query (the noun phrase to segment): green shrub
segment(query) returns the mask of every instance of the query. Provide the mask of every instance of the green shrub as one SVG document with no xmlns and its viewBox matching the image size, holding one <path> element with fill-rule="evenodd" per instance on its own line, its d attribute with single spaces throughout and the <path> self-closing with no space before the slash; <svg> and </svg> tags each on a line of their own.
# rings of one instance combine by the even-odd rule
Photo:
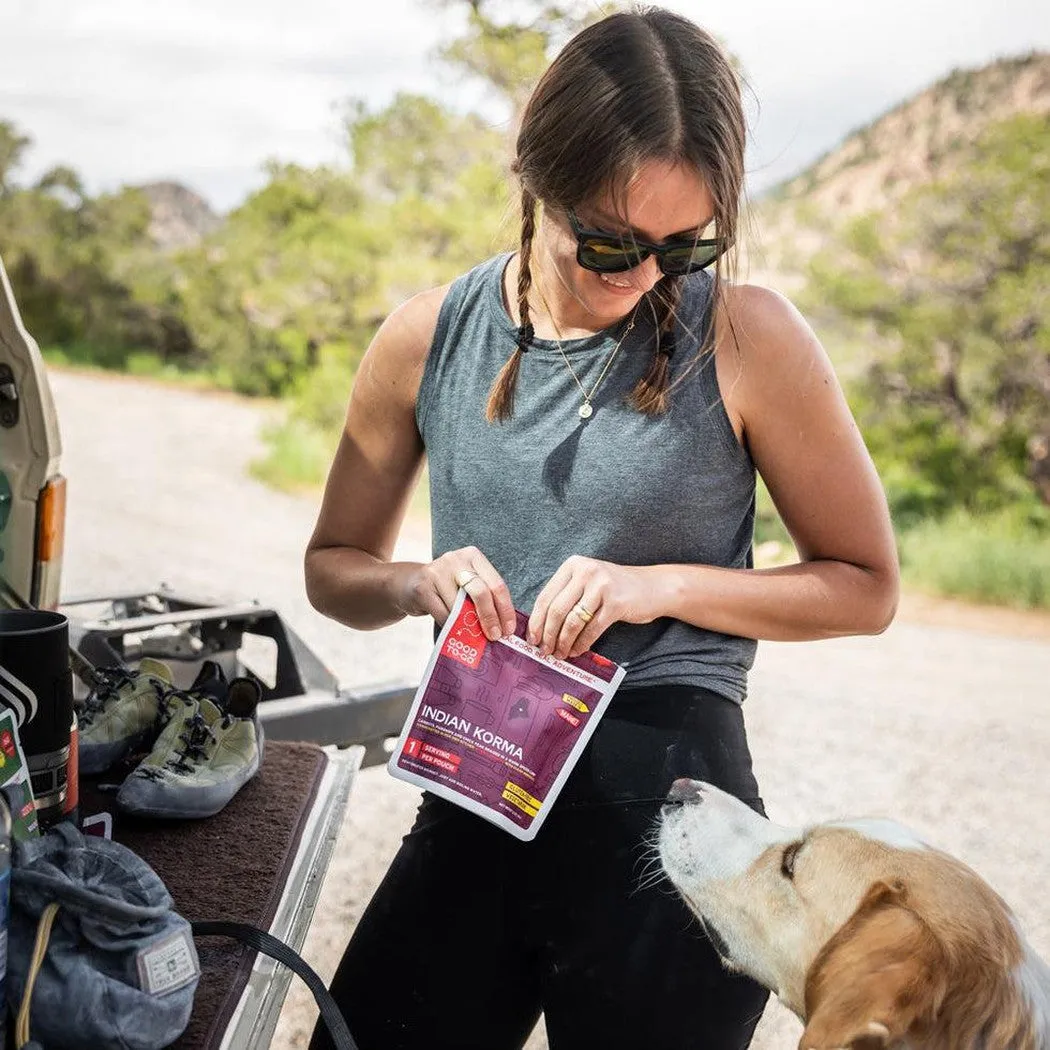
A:
<svg viewBox="0 0 1050 1050">
<path fill-rule="evenodd" d="M 319 348 L 317 365 L 310 371 L 298 377 L 286 402 L 287 410 L 285 420 L 265 430 L 263 438 L 270 451 L 252 466 L 253 475 L 277 488 L 294 490 L 319 486 L 324 482 L 344 424 L 347 403 L 360 354 L 344 343 L 331 343 Z"/>
<path fill-rule="evenodd" d="M 267 484 L 286 491 L 313 489 L 323 484 L 333 457 L 338 437 L 290 414 L 283 422 L 268 428 L 263 435 L 268 451 L 266 455 L 252 464 L 250 469 L 253 476 Z"/>
<path fill-rule="evenodd" d="M 903 577 L 906 584 L 928 592 L 980 602 L 1027 608 L 1050 608 L 1050 510 L 1035 504 L 987 516 L 977 516 L 957 511 L 940 521 L 928 520 L 900 532 L 899 541 Z"/>
</svg>

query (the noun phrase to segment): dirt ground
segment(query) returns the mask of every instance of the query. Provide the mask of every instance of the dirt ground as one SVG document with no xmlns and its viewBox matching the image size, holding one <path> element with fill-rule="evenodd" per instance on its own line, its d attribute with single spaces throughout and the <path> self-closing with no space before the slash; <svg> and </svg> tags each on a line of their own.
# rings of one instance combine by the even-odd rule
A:
<svg viewBox="0 0 1050 1050">
<path fill-rule="evenodd" d="M 1050 872 L 1050 810 L 1046 778 L 1050 739 L 1050 617 L 983 609 L 908 595 L 895 624 L 882 637 L 760 646 L 745 712 L 758 776 L 771 818 L 794 823 L 861 814 L 894 816 L 970 864 L 1013 906 L 1037 951 L 1050 956 L 1050 910 L 1045 891 Z M 418 677 L 429 649 L 430 631 L 421 620 L 366 635 L 324 620 L 309 607 L 303 591 L 300 559 L 316 513 L 316 499 L 277 494 L 247 477 L 246 464 L 259 452 L 258 431 L 267 410 L 236 399 L 65 372 L 52 376 L 63 433 L 69 502 L 64 591 L 66 595 L 161 582 L 199 592 L 257 598 L 278 607 L 348 686 Z M 350 932 L 412 818 L 418 793 L 377 767 L 359 775 L 305 949 L 306 957 L 325 978 L 330 977 Z M 303 987 L 294 981 L 273 1045 L 278 1050 L 305 1047 L 316 1011 Z M 771 1002 L 752 1045 L 758 1050 L 795 1048 L 801 1025 Z M 426 557 L 427 533 L 418 526 L 408 531 L 400 550 L 404 557 Z M 547 1045 L 538 1030 L 528 1050 Z"/>
</svg>

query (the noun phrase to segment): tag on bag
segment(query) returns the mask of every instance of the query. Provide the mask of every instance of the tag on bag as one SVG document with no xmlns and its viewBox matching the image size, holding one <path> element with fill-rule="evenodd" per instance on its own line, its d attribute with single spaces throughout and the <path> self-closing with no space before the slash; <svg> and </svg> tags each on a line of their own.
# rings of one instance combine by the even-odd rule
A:
<svg viewBox="0 0 1050 1050">
<path fill-rule="evenodd" d="M 392 776 L 417 785 L 480 816 L 522 840 L 533 840 L 626 673 L 624 668 L 591 651 L 566 661 L 543 656 L 524 639 L 529 618 L 517 611 L 515 633 L 492 642 L 484 636 L 473 601 L 461 590 L 439 635 L 388 768 Z"/>
</svg>

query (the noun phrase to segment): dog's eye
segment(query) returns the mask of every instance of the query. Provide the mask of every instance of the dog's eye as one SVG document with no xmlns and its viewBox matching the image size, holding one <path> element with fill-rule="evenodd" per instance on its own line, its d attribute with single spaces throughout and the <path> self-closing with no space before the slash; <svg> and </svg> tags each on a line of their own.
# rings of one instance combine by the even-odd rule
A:
<svg viewBox="0 0 1050 1050">
<path fill-rule="evenodd" d="M 793 880 L 795 872 L 795 866 L 796 858 L 802 844 L 801 842 L 793 842 L 786 847 L 783 852 L 781 862 L 781 872 L 788 880 Z"/>
</svg>

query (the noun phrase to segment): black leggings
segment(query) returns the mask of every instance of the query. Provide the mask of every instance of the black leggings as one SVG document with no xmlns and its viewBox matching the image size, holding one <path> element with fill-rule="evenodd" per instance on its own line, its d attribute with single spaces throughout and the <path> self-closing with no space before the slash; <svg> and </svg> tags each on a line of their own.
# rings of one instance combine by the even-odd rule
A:
<svg viewBox="0 0 1050 1050">
<path fill-rule="evenodd" d="M 668 881 L 649 878 L 658 863 L 652 843 L 660 806 L 674 777 L 687 775 L 712 782 L 762 812 L 738 706 L 704 689 L 667 686 L 620 690 L 535 840 L 527 843 L 440 799 L 425 793 L 415 822 L 360 921 L 331 986 L 360 1050 L 512 1050 L 523 1045 L 542 1011 L 551 1050 L 741 1050 L 749 1044 L 768 994 L 752 980 L 726 972 L 698 924 Z M 311 1040 L 311 1050 L 332 1046 L 320 1026 Z"/>
</svg>

